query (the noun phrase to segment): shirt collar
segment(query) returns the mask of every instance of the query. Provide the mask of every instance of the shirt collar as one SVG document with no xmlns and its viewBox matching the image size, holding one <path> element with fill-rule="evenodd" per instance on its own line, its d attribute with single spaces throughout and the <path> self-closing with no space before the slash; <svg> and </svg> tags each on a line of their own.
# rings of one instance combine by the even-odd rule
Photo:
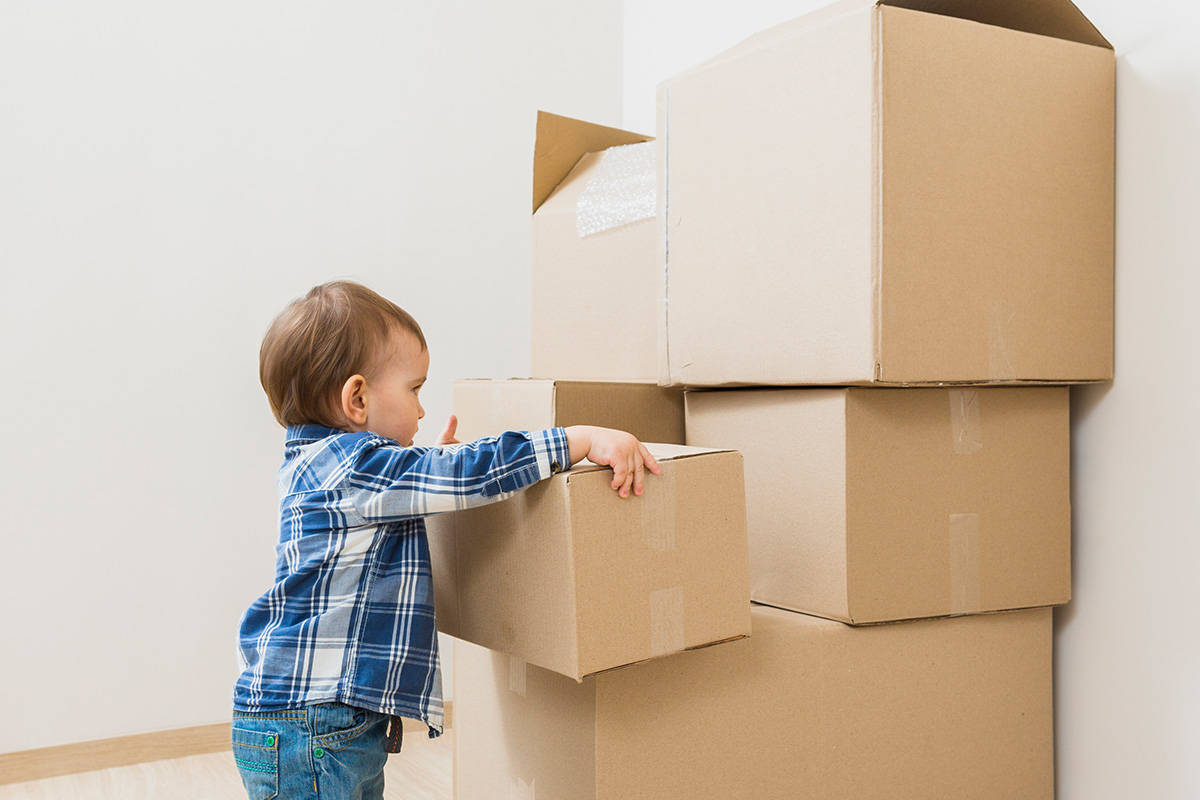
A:
<svg viewBox="0 0 1200 800">
<path fill-rule="evenodd" d="M 345 433 L 344 431 L 316 424 L 297 424 L 288 426 L 286 430 L 286 446 L 296 446 L 316 441 L 329 436 Z"/>
</svg>

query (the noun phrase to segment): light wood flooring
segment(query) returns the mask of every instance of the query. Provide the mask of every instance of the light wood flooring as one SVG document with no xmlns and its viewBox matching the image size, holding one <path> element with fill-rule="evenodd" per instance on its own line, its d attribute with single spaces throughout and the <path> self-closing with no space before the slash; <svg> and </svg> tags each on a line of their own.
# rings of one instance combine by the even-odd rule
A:
<svg viewBox="0 0 1200 800">
<path fill-rule="evenodd" d="M 246 795 L 230 752 L 222 752 L 139 764 L 9 785 L 0 785 L 0 800 L 163 800 L 245 800 Z M 452 773 L 453 729 L 448 729 L 444 735 L 433 740 L 414 734 L 406 735 L 402 753 L 390 757 L 385 772 L 385 800 L 449 800 L 452 796 Z"/>
</svg>

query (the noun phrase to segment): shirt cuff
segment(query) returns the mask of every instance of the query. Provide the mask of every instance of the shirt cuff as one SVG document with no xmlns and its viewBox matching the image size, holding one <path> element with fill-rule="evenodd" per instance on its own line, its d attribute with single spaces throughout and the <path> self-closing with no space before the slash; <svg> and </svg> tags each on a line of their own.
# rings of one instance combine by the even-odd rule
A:
<svg viewBox="0 0 1200 800">
<path fill-rule="evenodd" d="M 539 479 L 544 479 L 567 469 L 571 466 L 570 453 L 565 428 L 558 427 L 531 433 L 537 465 L 539 470 Z"/>
</svg>

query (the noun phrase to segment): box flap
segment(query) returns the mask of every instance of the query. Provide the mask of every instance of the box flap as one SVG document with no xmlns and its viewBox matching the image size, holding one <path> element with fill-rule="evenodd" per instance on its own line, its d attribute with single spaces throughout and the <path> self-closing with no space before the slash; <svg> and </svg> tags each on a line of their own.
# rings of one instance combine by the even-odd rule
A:
<svg viewBox="0 0 1200 800">
<path fill-rule="evenodd" d="M 546 112 L 538 111 L 533 173 L 533 196 L 532 211 L 536 211 L 557 186 L 570 172 L 584 154 L 604 150 L 614 146 L 649 141 L 652 137 L 603 126 Z"/>
<path fill-rule="evenodd" d="M 1113 47 L 1070 0 L 880 0 L 879 4 L 904 8 L 968 20 L 990 25 L 1111 49 Z"/>
</svg>

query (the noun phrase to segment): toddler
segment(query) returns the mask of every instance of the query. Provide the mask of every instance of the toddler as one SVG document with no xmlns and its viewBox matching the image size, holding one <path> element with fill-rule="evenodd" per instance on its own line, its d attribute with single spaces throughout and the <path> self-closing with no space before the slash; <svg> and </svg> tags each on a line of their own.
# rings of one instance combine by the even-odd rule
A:
<svg viewBox="0 0 1200 800">
<path fill-rule="evenodd" d="M 402 716 L 425 722 L 432 738 L 442 732 L 441 687 L 425 516 L 498 501 L 585 458 L 613 468 L 612 488 L 623 497 L 642 493 L 646 471 L 661 474 L 647 448 L 626 432 L 585 426 L 503 434 L 462 445 L 454 437 L 458 420 L 452 415 L 434 447 L 412 446 L 424 411 L 418 397 L 429 367 L 429 351 L 418 323 L 401 308 L 357 283 L 340 280 L 318 286 L 289 305 L 270 325 L 260 349 L 260 377 L 276 419 L 287 429 L 284 461 L 279 471 L 280 523 L 274 584 L 244 614 L 239 629 L 239 653 L 243 668 L 234 688 L 233 753 L 250 798 L 382 798 L 386 753 L 399 752 Z"/>
</svg>

